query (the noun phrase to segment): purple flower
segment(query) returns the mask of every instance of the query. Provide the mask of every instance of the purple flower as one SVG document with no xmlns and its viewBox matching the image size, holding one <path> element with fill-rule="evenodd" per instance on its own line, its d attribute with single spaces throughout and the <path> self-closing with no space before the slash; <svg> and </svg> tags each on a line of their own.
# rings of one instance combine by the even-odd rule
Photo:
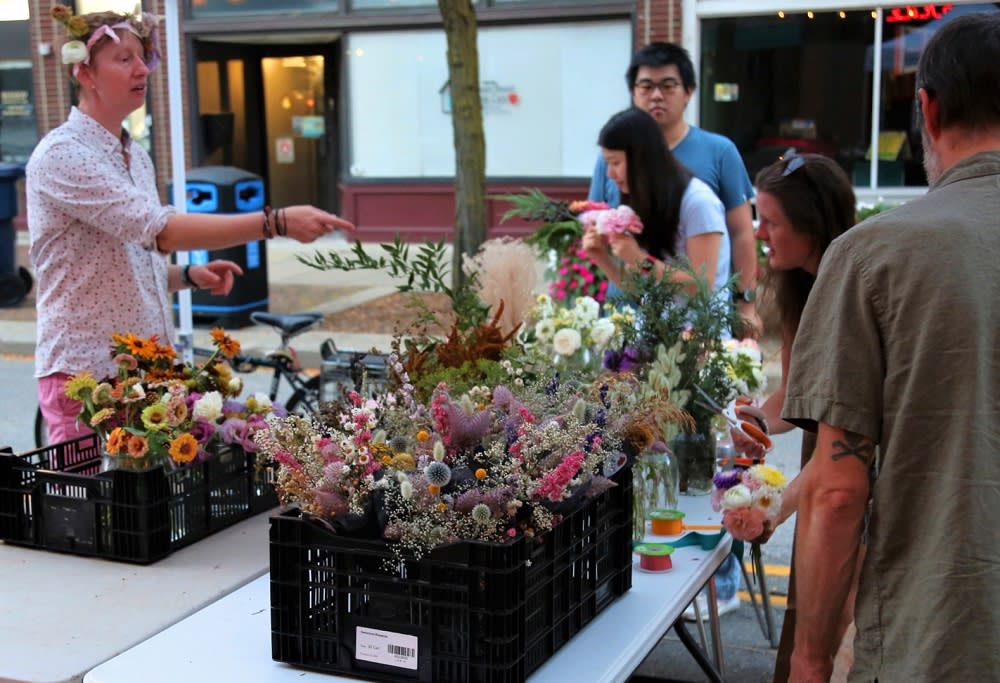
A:
<svg viewBox="0 0 1000 683">
<path fill-rule="evenodd" d="M 215 426 L 213 423 L 203 420 L 195 420 L 191 428 L 190 432 L 201 445 L 206 444 L 213 436 L 216 430 Z"/>
<path fill-rule="evenodd" d="M 730 470 L 728 471 L 721 471 L 716 473 L 713 478 L 713 483 L 716 488 L 722 490 L 726 490 L 738 484 L 742 483 L 740 470 Z"/>
<path fill-rule="evenodd" d="M 639 364 L 639 353 L 634 347 L 626 346 L 621 351 L 609 350 L 605 352 L 603 360 L 604 368 L 616 372 L 626 372 L 631 370 Z"/>
<path fill-rule="evenodd" d="M 239 443 L 242 439 L 242 434 L 246 428 L 246 422 L 239 418 L 232 417 L 225 420 L 219 428 L 220 435 L 223 441 L 228 444 Z"/>
</svg>

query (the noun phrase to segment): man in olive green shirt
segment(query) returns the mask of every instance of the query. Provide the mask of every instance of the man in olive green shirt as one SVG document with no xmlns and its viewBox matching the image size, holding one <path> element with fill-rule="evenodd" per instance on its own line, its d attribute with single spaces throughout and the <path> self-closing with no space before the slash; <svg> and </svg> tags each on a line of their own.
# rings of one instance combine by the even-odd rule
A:
<svg viewBox="0 0 1000 683">
<path fill-rule="evenodd" d="M 885 683 L 1000 680 L 1000 261 L 1000 11 L 961 16 L 941 25 L 925 49 L 917 70 L 917 95 L 930 190 L 928 194 L 845 232 L 826 252 L 793 347 L 784 417 L 805 427 L 818 425 L 818 450 L 803 472 L 796 533 L 798 617 L 790 680 L 800 683 L 829 681 L 840 613 L 846 599 L 871 495 L 870 536 L 856 604 L 855 663 L 849 680 Z"/>
</svg>

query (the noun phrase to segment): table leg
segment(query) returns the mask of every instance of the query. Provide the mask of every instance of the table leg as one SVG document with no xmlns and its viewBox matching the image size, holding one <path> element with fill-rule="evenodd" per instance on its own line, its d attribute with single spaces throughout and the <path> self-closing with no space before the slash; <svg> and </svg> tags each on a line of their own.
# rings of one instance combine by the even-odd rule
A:
<svg viewBox="0 0 1000 683">
<path fill-rule="evenodd" d="M 711 683 L 725 683 L 722 675 L 713 665 L 703 650 L 699 648 L 694 639 L 688 631 L 683 621 L 682 617 L 675 621 L 673 626 L 680 640 L 685 647 L 705 674 Z"/>
<path fill-rule="evenodd" d="M 756 572 L 760 587 L 761 600 L 767 627 L 767 633 L 772 648 L 777 648 L 779 644 L 779 635 L 775 627 L 772 607 L 764 569 L 762 557 L 758 555 L 754 560 Z"/>
<path fill-rule="evenodd" d="M 714 574 L 708 583 L 708 606 L 710 622 L 710 627 L 713 644 L 713 648 L 715 656 L 716 666 L 720 674 L 724 675 L 725 671 L 724 656 L 722 647 L 721 626 L 720 618 L 718 612 L 718 602 Z"/>
</svg>

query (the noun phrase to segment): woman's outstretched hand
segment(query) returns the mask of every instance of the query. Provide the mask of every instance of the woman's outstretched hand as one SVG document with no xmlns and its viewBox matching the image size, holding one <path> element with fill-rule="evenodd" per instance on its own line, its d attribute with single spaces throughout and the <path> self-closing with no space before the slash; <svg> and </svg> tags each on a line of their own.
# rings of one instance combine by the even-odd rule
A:
<svg viewBox="0 0 1000 683">
<path fill-rule="evenodd" d="M 349 232 L 354 232 L 356 228 L 354 224 L 336 215 L 309 205 L 298 205 L 275 209 L 274 219 L 279 227 L 278 234 L 294 239 L 302 243 L 310 243 L 337 230 L 343 230 Z"/>
</svg>

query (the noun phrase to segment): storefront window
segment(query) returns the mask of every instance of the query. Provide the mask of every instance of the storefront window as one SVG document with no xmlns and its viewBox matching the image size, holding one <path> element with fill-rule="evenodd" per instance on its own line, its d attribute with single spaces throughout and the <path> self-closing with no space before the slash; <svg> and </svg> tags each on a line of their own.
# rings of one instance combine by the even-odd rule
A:
<svg viewBox="0 0 1000 683">
<path fill-rule="evenodd" d="M 859 187 L 926 187 L 919 130 L 914 118 L 915 72 L 921 50 L 940 25 L 963 13 L 997 10 L 997 3 L 957 4 L 886 6 L 881 13 L 880 63 L 876 68 L 877 10 L 784 11 L 764 16 L 706 18 L 701 21 L 700 125 L 730 137 L 740 150 L 751 176 L 789 150 L 821 153 L 836 159 Z M 872 184 L 871 153 L 873 136 L 877 138 L 877 178 Z M 873 126 L 874 69 L 878 68 L 877 118 Z"/>
<path fill-rule="evenodd" d="M 304 13 L 338 11 L 340 4 L 337 0 L 282 0 L 278 2 L 274 0 L 190 0 L 190 13 L 193 18 L 202 18 L 218 16 L 228 16 L 248 14 L 280 14 L 284 15 Z"/>
<path fill-rule="evenodd" d="M 632 50 L 631 27 L 628 20 L 550 25 L 480 27 L 478 38 L 487 174 L 492 177 L 589 177 L 597 155 L 597 133 L 610 115 L 629 105 L 629 96 L 622 79 Z M 350 119 L 350 176 L 371 178 L 450 177 L 455 169 L 451 106 L 445 35 L 441 30 L 355 33 L 347 37 L 348 102 Z"/>
<path fill-rule="evenodd" d="M 37 142 L 37 133 L 34 106 L 34 91 L 32 79 L 32 65 L 30 60 L 0 60 L 0 161 L 12 163 L 25 163 Z"/>
</svg>

